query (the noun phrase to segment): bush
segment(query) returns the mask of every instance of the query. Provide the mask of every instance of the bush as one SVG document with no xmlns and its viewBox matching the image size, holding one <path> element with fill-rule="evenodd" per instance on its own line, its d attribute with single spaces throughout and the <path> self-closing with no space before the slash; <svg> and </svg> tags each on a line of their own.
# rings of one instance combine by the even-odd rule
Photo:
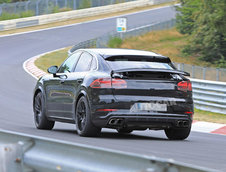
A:
<svg viewBox="0 0 226 172">
<path fill-rule="evenodd" d="M 20 18 L 20 16 L 21 15 L 17 14 L 6 13 L 4 11 L 0 17 L 0 20 L 7 20 Z"/>
<path fill-rule="evenodd" d="M 122 44 L 123 42 L 121 38 L 117 37 L 113 37 L 112 39 L 111 37 L 108 43 L 108 47 L 113 48 L 119 48 Z"/>
<path fill-rule="evenodd" d="M 32 11 L 26 11 L 24 12 L 23 12 L 16 14 L 6 13 L 4 11 L 0 17 L 0 20 L 7 20 L 21 18 L 34 16 L 34 12 Z"/>
<path fill-rule="evenodd" d="M 91 6 L 91 0 L 82 0 L 82 2 L 79 6 L 79 9 L 90 8 Z"/>
<path fill-rule="evenodd" d="M 25 11 L 20 13 L 20 16 L 21 18 L 34 16 L 35 14 L 33 11 L 29 10 L 30 11 Z"/>
</svg>

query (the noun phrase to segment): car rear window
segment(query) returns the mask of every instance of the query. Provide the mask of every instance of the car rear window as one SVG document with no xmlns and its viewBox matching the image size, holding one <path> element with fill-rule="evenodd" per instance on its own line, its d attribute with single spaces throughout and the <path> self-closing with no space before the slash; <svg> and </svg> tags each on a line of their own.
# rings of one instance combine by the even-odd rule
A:
<svg viewBox="0 0 226 172">
<path fill-rule="evenodd" d="M 133 68 L 146 69 L 144 68 L 150 69 L 148 68 L 165 69 L 175 69 L 175 68 L 168 58 L 164 57 L 151 57 L 133 56 L 114 56 L 106 59 L 107 62 L 113 70 L 117 70 Z"/>
</svg>

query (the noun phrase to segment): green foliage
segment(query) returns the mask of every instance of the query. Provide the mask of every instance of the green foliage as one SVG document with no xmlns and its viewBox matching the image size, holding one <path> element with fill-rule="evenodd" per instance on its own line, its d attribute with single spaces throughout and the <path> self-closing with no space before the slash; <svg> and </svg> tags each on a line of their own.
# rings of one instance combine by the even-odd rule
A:
<svg viewBox="0 0 226 172">
<path fill-rule="evenodd" d="M 122 44 L 123 42 L 121 38 L 117 37 L 113 37 L 112 39 L 111 37 L 108 43 L 108 47 L 113 48 L 119 48 Z"/>
<path fill-rule="evenodd" d="M 17 14 L 6 13 L 4 11 L 0 17 L 0 20 L 7 20 L 20 18 L 20 16 L 21 15 Z"/>
<path fill-rule="evenodd" d="M 82 0 L 82 2 L 79 6 L 79 9 L 90 8 L 91 6 L 91 0 Z"/>
<path fill-rule="evenodd" d="M 177 29 L 183 34 L 190 34 L 189 43 L 183 50 L 184 53 L 191 55 L 191 54 L 202 60 L 218 65 L 220 67 L 226 67 L 226 31 L 226 19 L 225 21 L 226 13 L 226 0 L 210 0 L 206 1 L 202 0 L 193 0 L 195 1 L 187 0 L 183 0 L 182 6 L 177 9 L 181 12 L 177 17 Z M 192 5 L 194 5 L 193 8 L 195 9 L 191 9 Z"/>
<path fill-rule="evenodd" d="M 12 1 L 10 0 L 0 0 L 0 4 L 5 3 L 10 3 Z"/>
<path fill-rule="evenodd" d="M 34 16 L 35 15 L 34 11 L 29 10 L 27 11 L 21 12 L 20 15 L 21 18 Z"/>
<path fill-rule="evenodd" d="M 194 22 L 196 19 L 199 13 L 200 5 L 201 5 L 200 0 L 181 0 L 181 2 L 182 6 L 180 7 L 181 6 L 176 7 L 177 11 L 179 11 L 179 12 L 176 17 L 177 20 L 176 27 L 180 33 L 185 34 L 191 34 L 194 29 Z"/>
<path fill-rule="evenodd" d="M 21 18 L 34 16 L 34 12 L 32 11 L 24 11 L 26 12 L 22 12 L 18 14 L 14 14 L 8 13 L 3 12 L 1 16 L 0 15 L 0 20 L 7 20 Z"/>
</svg>

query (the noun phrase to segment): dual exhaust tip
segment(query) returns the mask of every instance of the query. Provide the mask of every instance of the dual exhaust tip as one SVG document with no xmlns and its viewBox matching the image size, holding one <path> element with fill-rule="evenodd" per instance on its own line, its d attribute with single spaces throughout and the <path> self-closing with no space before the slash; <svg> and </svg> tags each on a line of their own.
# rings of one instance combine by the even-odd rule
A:
<svg viewBox="0 0 226 172">
<path fill-rule="evenodd" d="M 108 124 L 111 125 L 122 125 L 124 123 L 124 119 L 120 118 L 113 118 L 109 120 Z"/>
<path fill-rule="evenodd" d="M 189 127 L 189 122 L 186 120 L 181 120 L 177 121 L 176 125 L 178 126 L 176 127 Z"/>
</svg>

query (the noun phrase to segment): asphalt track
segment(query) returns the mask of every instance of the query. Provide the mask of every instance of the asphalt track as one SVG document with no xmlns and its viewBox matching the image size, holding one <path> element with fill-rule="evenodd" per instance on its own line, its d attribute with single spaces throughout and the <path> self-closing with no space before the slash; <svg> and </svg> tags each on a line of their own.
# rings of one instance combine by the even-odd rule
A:
<svg viewBox="0 0 226 172">
<path fill-rule="evenodd" d="M 134 132 L 130 135 L 124 136 L 118 134 L 113 130 L 105 129 L 99 138 L 87 138 L 79 137 L 76 133 L 75 126 L 71 124 L 67 124 L 57 123 L 52 131 L 43 131 L 35 129 L 33 120 L 32 103 L 32 95 L 36 80 L 25 72 L 22 67 L 24 61 L 33 56 L 49 51 L 68 46 L 73 45 L 82 41 L 93 38 L 115 29 L 115 18 L 100 20 L 73 25 L 66 27 L 56 28 L 29 33 L 0 37 L 0 74 L 1 79 L 0 83 L 0 128 L 34 135 L 86 144 L 140 154 L 148 155 L 152 155 L 163 158 L 169 158 L 178 161 L 201 166 L 214 169 L 221 171 L 226 171 L 226 136 L 193 132 L 187 140 L 183 141 L 168 141 L 162 131 L 139 131 Z M 128 18 L 129 26 L 140 25 L 167 20 L 175 17 L 175 12 L 173 7 L 165 7 L 164 8 L 156 9 L 129 15 L 123 15 Z"/>
</svg>

